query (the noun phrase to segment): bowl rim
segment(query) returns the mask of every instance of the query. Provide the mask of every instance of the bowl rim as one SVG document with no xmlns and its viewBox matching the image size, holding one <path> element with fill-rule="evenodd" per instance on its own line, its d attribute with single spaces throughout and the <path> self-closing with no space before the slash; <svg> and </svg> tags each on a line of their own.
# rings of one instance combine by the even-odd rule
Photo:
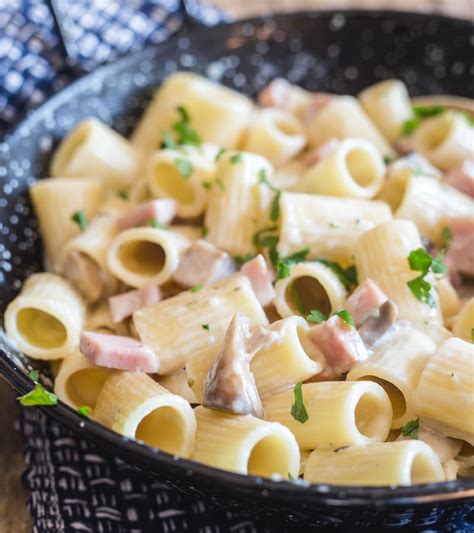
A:
<svg viewBox="0 0 474 533">
<path fill-rule="evenodd" d="M 225 486 L 227 492 L 233 492 L 236 497 L 245 493 L 253 496 L 257 488 L 264 497 L 284 502 L 297 497 L 304 505 L 317 504 L 354 507 L 372 505 L 379 507 L 434 503 L 450 500 L 466 500 L 474 497 L 474 478 L 462 478 L 457 480 L 409 486 L 371 487 L 310 484 L 301 480 L 290 481 L 285 479 L 265 478 L 234 473 L 172 455 L 116 433 L 92 420 L 84 418 L 60 400 L 56 406 L 38 407 L 41 411 L 80 435 L 93 441 L 98 447 L 115 453 L 129 463 L 145 471 L 152 464 L 160 463 L 160 467 L 176 478 L 187 478 L 203 486 L 214 487 L 216 482 Z M 75 79 L 35 109 L 27 111 L 17 122 L 8 129 L 0 143 L 9 148 L 21 134 L 22 129 L 32 127 L 49 110 L 72 98 L 76 93 L 81 91 L 93 76 L 106 76 L 108 72 L 127 65 L 148 54 L 164 54 L 168 48 L 174 47 L 182 35 L 179 30 L 164 42 L 147 46 L 139 51 L 97 68 Z M 261 25 L 284 18 L 309 18 L 331 17 L 338 14 L 348 17 L 360 16 L 375 19 L 386 17 L 413 18 L 447 21 L 470 28 L 469 20 L 452 16 L 386 9 L 369 11 L 365 9 L 324 9 L 320 10 L 308 10 L 251 17 L 230 22 L 223 22 L 211 28 L 199 25 L 187 29 L 186 37 L 197 40 L 200 35 L 215 30 L 234 30 L 246 24 Z M 19 394 L 30 392 L 33 384 L 24 371 L 19 368 L 8 354 L 8 347 L 0 341 L 0 373 Z"/>
</svg>

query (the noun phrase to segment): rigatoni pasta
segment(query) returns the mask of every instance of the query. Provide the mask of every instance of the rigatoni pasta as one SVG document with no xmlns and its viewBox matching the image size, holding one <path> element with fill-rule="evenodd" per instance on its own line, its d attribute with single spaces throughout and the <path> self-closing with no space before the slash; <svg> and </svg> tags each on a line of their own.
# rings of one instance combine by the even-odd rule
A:
<svg viewBox="0 0 474 533">
<path fill-rule="evenodd" d="M 388 79 L 364 90 L 356 97 L 311 92 L 278 78 L 263 89 L 256 106 L 247 97 L 194 74 L 177 71 L 162 83 L 129 141 L 93 117 L 76 126 L 60 144 L 52 160 L 52 177 L 32 185 L 31 195 L 43 235 L 48 272 L 31 275 L 5 311 L 5 329 L 13 344 L 32 358 L 50 360 L 55 394 L 45 391 L 35 371 L 30 374 L 34 389 L 18 399 L 24 405 L 65 403 L 113 431 L 168 453 L 232 472 L 288 480 L 303 476 L 305 482 L 368 486 L 405 485 L 451 480 L 473 474 L 474 302 L 466 285 L 474 273 L 474 203 L 469 193 L 471 124 L 464 114 L 410 100 L 404 83 Z M 416 147 L 417 152 L 396 154 Z"/>
</svg>

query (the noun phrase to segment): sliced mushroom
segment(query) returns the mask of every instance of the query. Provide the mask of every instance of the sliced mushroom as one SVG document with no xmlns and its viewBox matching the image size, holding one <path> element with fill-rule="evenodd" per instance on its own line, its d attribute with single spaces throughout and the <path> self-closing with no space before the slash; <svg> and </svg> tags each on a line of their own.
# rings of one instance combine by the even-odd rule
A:
<svg viewBox="0 0 474 533">
<path fill-rule="evenodd" d="M 396 320 L 398 315 L 398 307 L 390 300 L 386 300 L 378 309 L 374 310 L 358 329 L 358 332 L 364 343 L 369 348 L 374 345 L 377 340 L 381 337 L 389 330 Z"/>
<path fill-rule="evenodd" d="M 104 284 L 103 274 L 100 268 L 92 259 L 82 252 L 76 251 L 72 251 L 67 256 L 62 266 L 61 273 L 67 279 L 83 294 L 88 303 L 96 302 L 102 295 L 104 288 Z"/>
<path fill-rule="evenodd" d="M 249 334 L 249 320 L 238 312 L 232 319 L 221 347 L 207 374 L 203 387 L 203 397 L 202 404 L 206 407 L 213 408 L 240 415 L 251 414 L 260 418 L 264 418 L 264 412 L 259 396 L 254 377 L 250 369 L 250 361 L 256 352 L 267 347 L 279 337 L 277 332 L 261 328 L 253 335 Z"/>
</svg>

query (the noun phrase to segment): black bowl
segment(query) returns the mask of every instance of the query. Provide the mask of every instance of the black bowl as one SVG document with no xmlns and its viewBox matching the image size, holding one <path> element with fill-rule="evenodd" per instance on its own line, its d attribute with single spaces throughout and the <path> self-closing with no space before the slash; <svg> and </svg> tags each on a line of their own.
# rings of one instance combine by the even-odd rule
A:
<svg viewBox="0 0 474 533">
<path fill-rule="evenodd" d="M 51 154 L 58 141 L 84 117 L 94 115 L 124 134 L 129 133 L 157 85 L 168 75 L 178 69 L 196 71 L 252 96 L 272 78 L 282 76 L 309 89 L 354 94 L 373 82 L 390 77 L 403 79 L 413 95 L 442 93 L 468 96 L 474 93 L 469 40 L 471 32 L 469 22 L 445 17 L 391 12 L 350 12 L 301 13 L 242 21 L 209 29 L 193 29 L 157 46 L 100 69 L 72 84 L 25 119 L 0 145 L 0 314 L 16 294 L 27 276 L 42 269 L 42 245 L 27 189 L 35 180 L 46 176 Z M 371 488 L 341 487 L 274 480 L 228 473 L 175 457 L 122 437 L 91 421 L 85 420 L 63 403 L 43 411 L 104 449 L 179 489 L 222 504 L 261 514 L 269 511 L 285 517 L 297 517 L 316 527 L 339 526 L 353 530 L 368 526 L 375 528 L 406 525 L 451 524 L 457 531 L 470 529 L 474 523 L 473 511 L 474 479 L 407 487 Z M 0 370 L 15 389 L 23 394 L 32 388 L 25 372 L 37 364 L 16 351 L 1 334 L 0 339 Z"/>
</svg>

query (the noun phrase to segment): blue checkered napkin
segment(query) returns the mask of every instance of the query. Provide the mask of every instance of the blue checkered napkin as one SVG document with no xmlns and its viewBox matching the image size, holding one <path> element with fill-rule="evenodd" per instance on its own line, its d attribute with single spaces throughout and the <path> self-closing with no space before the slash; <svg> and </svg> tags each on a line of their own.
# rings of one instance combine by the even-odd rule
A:
<svg viewBox="0 0 474 533">
<path fill-rule="evenodd" d="M 36 106 L 71 81 L 71 72 L 68 68 L 55 31 L 52 17 L 44 0 L 0 0 L 0 137 L 7 127 L 14 122 L 28 110 Z M 56 0 L 59 11 L 66 14 L 66 29 L 79 50 L 79 62 L 83 68 L 90 69 L 99 64 L 140 49 L 147 44 L 162 42 L 180 26 L 183 18 L 179 0 Z M 194 1 L 189 1 L 192 15 L 203 24 L 212 25 L 222 20 L 222 15 L 217 10 Z"/>
</svg>

